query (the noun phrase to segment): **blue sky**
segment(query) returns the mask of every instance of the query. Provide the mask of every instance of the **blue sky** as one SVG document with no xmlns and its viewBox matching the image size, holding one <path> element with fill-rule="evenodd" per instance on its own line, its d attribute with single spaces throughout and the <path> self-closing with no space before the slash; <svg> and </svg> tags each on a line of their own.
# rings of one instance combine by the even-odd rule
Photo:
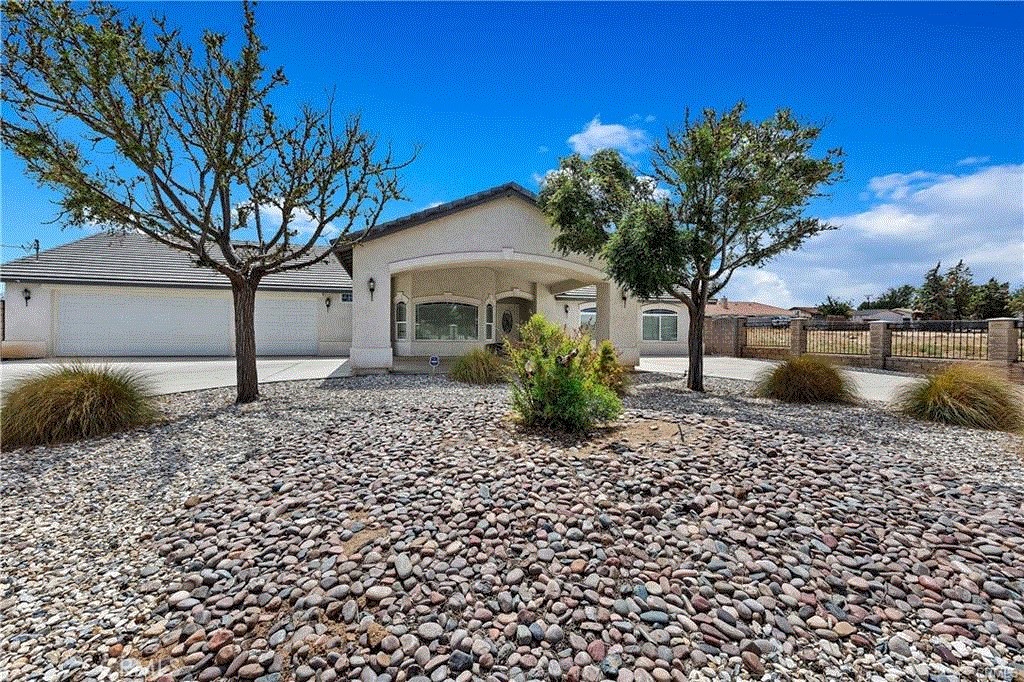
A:
<svg viewBox="0 0 1024 682">
<path fill-rule="evenodd" d="M 917 282 L 934 261 L 965 259 L 978 276 L 1023 281 L 1024 252 L 1024 5 L 971 3 L 697 4 L 638 3 L 450 4 L 264 3 L 257 8 L 270 66 L 283 66 L 291 82 L 281 100 L 285 110 L 301 99 L 321 104 L 334 88 L 338 111 L 362 111 L 365 124 L 403 153 L 420 144 L 423 151 L 404 176 L 409 202 L 394 205 L 385 217 L 394 217 L 514 179 L 529 188 L 565 154 L 611 145 L 623 150 L 642 172 L 649 162 L 648 146 L 682 121 L 685 109 L 724 108 L 743 98 L 756 119 L 786 105 L 802 118 L 827 123 L 821 146 L 842 146 L 847 153 L 847 177 L 829 199 L 816 202 L 811 212 L 843 226 L 795 254 L 784 256 L 760 270 L 740 273 L 727 291 L 731 297 L 789 305 L 817 303 L 828 293 L 857 301 L 895 283 Z M 85 234 L 45 224 L 57 214 L 49 194 L 24 177 L 21 161 L 2 151 L 2 243 L 12 245 L 39 238 L 45 249 Z M 237 32 L 241 10 L 235 3 L 182 3 L 125 4 L 134 14 L 164 13 L 192 39 L 202 27 Z M 4 249 L 4 261 L 21 254 L 19 250 Z"/>
</svg>

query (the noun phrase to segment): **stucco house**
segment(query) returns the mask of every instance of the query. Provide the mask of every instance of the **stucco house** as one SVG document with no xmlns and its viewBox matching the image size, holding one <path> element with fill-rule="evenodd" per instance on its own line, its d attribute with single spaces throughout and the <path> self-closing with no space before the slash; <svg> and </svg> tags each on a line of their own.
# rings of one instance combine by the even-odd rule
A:
<svg viewBox="0 0 1024 682">
<path fill-rule="evenodd" d="M 587 325 L 596 339 L 611 339 L 629 365 L 637 362 L 641 354 L 685 355 L 688 319 L 685 307 L 673 300 L 639 301 L 624 294 L 590 258 L 576 254 L 564 255 L 552 250 L 554 233 L 537 206 L 535 195 L 513 182 L 379 225 L 334 258 L 308 269 L 269 276 L 261 283 L 256 303 L 257 351 L 260 355 L 348 355 L 354 372 L 389 370 L 397 357 L 455 356 L 517 335 L 520 324 L 536 311 L 571 330 Z M 195 267 L 187 254 L 172 250 L 140 234 L 110 235 L 103 232 L 1 266 L 0 276 L 5 285 L 6 313 L 3 347 L 4 357 L 230 356 L 233 352 L 233 326 L 228 280 L 213 270 Z"/>
</svg>

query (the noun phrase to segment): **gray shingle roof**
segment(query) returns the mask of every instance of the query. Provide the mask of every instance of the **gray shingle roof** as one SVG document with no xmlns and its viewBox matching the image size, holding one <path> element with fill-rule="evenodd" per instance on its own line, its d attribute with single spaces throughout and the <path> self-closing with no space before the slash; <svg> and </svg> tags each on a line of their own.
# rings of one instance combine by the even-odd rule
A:
<svg viewBox="0 0 1024 682">
<path fill-rule="evenodd" d="M 33 255 L 13 260 L 0 266 L 0 280 L 7 282 L 65 283 L 107 285 L 131 285 L 197 288 L 229 288 L 228 280 L 215 270 L 196 266 L 188 254 L 168 247 L 140 233 L 112 234 L 103 232 L 41 252 L 37 258 Z M 317 291 L 345 291 L 351 289 L 351 278 L 336 258 L 330 257 L 312 267 L 266 276 L 259 287 L 266 290 Z"/>
</svg>

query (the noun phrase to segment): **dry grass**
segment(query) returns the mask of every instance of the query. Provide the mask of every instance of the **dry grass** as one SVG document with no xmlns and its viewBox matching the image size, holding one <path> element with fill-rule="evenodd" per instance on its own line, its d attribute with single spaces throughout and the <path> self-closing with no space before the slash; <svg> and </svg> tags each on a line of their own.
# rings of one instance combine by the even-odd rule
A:
<svg viewBox="0 0 1024 682">
<path fill-rule="evenodd" d="M 811 356 L 802 356 L 788 360 L 764 373 L 758 380 L 754 393 L 759 397 L 770 398 L 792 403 L 854 403 L 857 399 L 855 387 L 851 378 L 825 359 Z"/>
<path fill-rule="evenodd" d="M 500 357 L 484 349 L 475 349 L 456 359 L 449 372 L 449 377 L 460 382 L 479 385 L 501 383 L 508 380 L 508 370 L 507 363 Z"/>
<path fill-rule="evenodd" d="M 1024 428 L 1024 413 L 1020 391 L 1006 381 L 981 368 L 969 365 L 956 365 L 944 371 L 931 375 L 904 390 L 898 399 L 898 405 L 905 414 L 919 419 L 967 427 L 1019 432 Z"/>
<path fill-rule="evenodd" d="M 24 378 L 4 395 L 2 413 L 0 417 L 0 439 L 5 450 L 22 447 L 68 442 L 97 437 L 155 422 L 160 416 L 154 405 L 151 390 L 145 378 L 132 370 L 72 364 L 58 367 Z"/>
</svg>

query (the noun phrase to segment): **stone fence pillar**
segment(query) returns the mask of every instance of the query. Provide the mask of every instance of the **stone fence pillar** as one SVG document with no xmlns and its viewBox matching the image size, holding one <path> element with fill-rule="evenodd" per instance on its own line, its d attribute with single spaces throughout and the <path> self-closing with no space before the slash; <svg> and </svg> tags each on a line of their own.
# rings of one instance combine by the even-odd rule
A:
<svg viewBox="0 0 1024 682">
<path fill-rule="evenodd" d="M 886 360 L 891 354 L 891 331 L 886 321 L 869 321 L 870 337 L 870 351 L 869 351 L 871 366 L 880 369 L 884 369 L 886 364 Z"/>
<path fill-rule="evenodd" d="M 988 320 L 987 344 L 988 348 L 988 361 L 1008 364 L 1016 362 L 1019 353 L 1018 346 L 1020 338 L 1013 318 L 996 318 Z"/>
<path fill-rule="evenodd" d="M 792 318 L 789 327 L 791 336 L 790 345 L 790 354 L 795 357 L 799 357 L 807 352 L 807 333 L 806 320 L 799 318 Z"/>
<path fill-rule="evenodd" d="M 746 318 L 738 317 L 733 319 L 733 334 L 735 341 L 735 357 L 743 357 L 746 343 Z"/>
</svg>

